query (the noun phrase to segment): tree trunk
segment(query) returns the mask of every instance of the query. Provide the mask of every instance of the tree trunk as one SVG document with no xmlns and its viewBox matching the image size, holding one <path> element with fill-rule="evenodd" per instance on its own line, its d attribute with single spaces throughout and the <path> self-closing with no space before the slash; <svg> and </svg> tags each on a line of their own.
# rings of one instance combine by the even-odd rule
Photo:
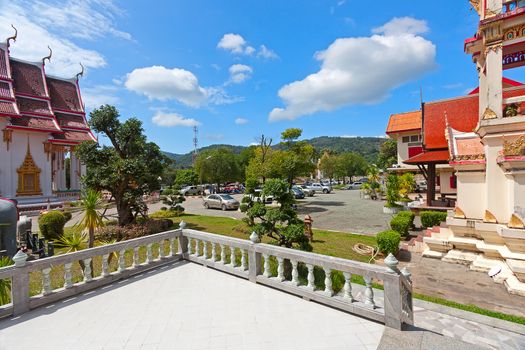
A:
<svg viewBox="0 0 525 350">
<path fill-rule="evenodd" d="M 88 248 L 92 248 L 94 245 L 94 229 L 93 227 L 89 227 L 89 233 Z"/>
<path fill-rule="evenodd" d="M 125 201 L 122 198 L 116 199 L 118 218 L 118 223 L 120 227 L 125 226 L 132 223 L 133 221 L 133 216 L 132 214 L 130 205 Z"/>
</svg>

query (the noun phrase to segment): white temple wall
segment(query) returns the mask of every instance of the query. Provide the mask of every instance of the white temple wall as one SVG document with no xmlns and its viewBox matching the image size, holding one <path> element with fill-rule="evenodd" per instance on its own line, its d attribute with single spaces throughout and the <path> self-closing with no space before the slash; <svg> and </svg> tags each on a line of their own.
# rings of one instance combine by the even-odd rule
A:
<svg viewBox="0 0 525 350">
<path fill-rule="evenodd" d="M 525 218 L 525 170 L 521 170 L 508 175 L 509 199 L 509 208 L 520 216 Z M 513 213 L 509 213 L 509 217 L 510 215 Z"/>
<path fill-rule="evenodd" d="M 486 186 L 484 190 L 486 194 L 486 209 L 490 211 L 496 218 L 499 223 L 507 223 L 510 217 L 509 199 L 508 192 L 508 181 L 503 170 L 496 161 L 503 148 L 503 140 L 499 137 L 486 136 L 483 140 L 485 146 L 486 166 Z"/>
<path fill-rule="evenodd" d="M 35 163 L 41 170 L 40 177 L 40 186 L 43 196 L 52 196 L 51 161 L 48 161 L 47 155 L 44 151 L 44 143 L 48 137 L 48 133 L 32 132 L 23 132 L 15 130 L 13 132 L 13 140 L 10 146 L 10 153 L 12 172 L 10 187 L 10 192 L 12 197 L 16 196 L 16 192 L 18 184 L 18 175 L 16 171 L 22 164 L 26 155 L 28 142 L 29 140 L 30 151 Z"/>
<path fill-rule="evenodd" d="M 10 186 L 11 181 L 10 178 L 12 173 L 11 168 L 10 155 L 7 149 L 7 144 L 2 141 L 0 145 L 0 196 L 6 197 L 10 197 Z M 3 130 L 7 123 L 7 118 L 0 118 L 0 129 Z M 9 147 L 11 150 L 11 143 Z M 2 139 L 3 141 L 3 134 Z"/>
<path fill-rule="evenodd" d="M 460 171 L 456 173 L 457 179 L 457 186 L 461 190 L 457 192 L 457 206 L 462 209 L 466 216 L 467 217 L 473 219 L 483 219 L 486 206 L 486 191 L 485 172 L 481 171 Z"/>
</svg>

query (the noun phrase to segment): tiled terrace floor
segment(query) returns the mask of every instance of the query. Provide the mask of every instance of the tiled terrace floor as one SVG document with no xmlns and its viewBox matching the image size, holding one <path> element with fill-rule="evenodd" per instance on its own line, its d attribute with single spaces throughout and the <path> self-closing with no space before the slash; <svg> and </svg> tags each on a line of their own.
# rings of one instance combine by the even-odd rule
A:
<svg viewBox="0 0 525 350">
<path fill-rule="evenodd" d="M 0 349 L 23 349 L 27 348 L 50 349 L 241 349 L 288 349 L 377 349 L 384 329 L 382 325 L 342 312 L 263 286 L 191 263 L 175 263 L 125 281 L 46 307 L 34 310 L 19 317 L 0 322 Z"/>
</svg>

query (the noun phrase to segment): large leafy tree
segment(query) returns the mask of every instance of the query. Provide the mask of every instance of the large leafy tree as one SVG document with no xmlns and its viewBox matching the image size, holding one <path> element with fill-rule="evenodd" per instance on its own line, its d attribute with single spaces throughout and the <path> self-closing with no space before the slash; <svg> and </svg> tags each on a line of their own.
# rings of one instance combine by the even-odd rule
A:
<svg viewBox="0 0 525 350">
<path fill-rule="evenodd" d="M 337 160 L 335 173 L 336 177 L 347 177 L 351 179 L 354 176 L 361 175 L 365 175 L 368 167 L 367 161 L 360 155 L 356 153 L 352 152 L 347 152 L 338 156 Z"/>
<path fill-rule="evenodd" d="M 338 166 L 341 161 L 340 157 L 329 152 L 325 151 L 320 159 L 318 166 L 322 173 L 324 177 L 329 179 L 331 181 L 336 175 Z"/>
<path fill-rule="evenodd" d="M 199 178 L 197 173 L 196 173 L 194 169 L 179 169 L 178 171 L 177 169 L 175 176 L 174 183 L 173 183 L 176 188 L 179 188 L 185 185 L 193 185 L 197 184 Z"/>
<path fill-rule="evenodd" d="M 378 167 L 383 168 L 381 169 L 386 169 L 397 163 L 397 144 L 396 140 L 392 139 L 387 139 L 382 143 L 380 147 L 380 151 L 377 162 Z"/>
<path fill-rule="evenodd" d="M 301 176 L 308 176 L 316 169 L 315 161 L 317 157 L 317 153 L 314 147 L 305 141 L 298 141 L 302 134 L 302 130 L 297 128 L 289 128 L 282 132 L 281 137 L 286 150 L 278 151 L 274 158 L 274 166 L 277 166 L 281 173 L 281 178 L 286 179 L 290 187 L 291 187 L 295 178 Z"/>
<path fill-rule="evenodd" d="M 222 183 L 230 181 L 237 181 L 240 176 L 239 166 L 236 157 L 230 149 L 222 147 L 215 149 L 206 151 L 199 153 L 195 163 L 195 170 L 201 182 L 217 184 L 218 187 Z"/>
<path fill-rule="evenodd" d="M 100 191 L 105 190 L 110 192 L 115 200 L 117 208 L 119 225 L 123 226 L 132 223 L 139 213 L 145 213 L 147 208 L 142 199 L 143 195 L 159 189 L 161 176 L 169 161 L 162 153 L 155 143 L 147 142 L 141 121 L 135 118 L 131 118 L 122 123 L 119 119 L 119 113 L 114 106 L 104 105 L 90 113 L 89 123 L 93 131 L 100 133 L 108 138 L 112 146 L 101 146 L 94 142 L 85 142 L 76 147 L 75 151 L 77 156 L 87 167 L 87 174 L 82 179 L 85 186 L 92 189 Z"/>
</svg>

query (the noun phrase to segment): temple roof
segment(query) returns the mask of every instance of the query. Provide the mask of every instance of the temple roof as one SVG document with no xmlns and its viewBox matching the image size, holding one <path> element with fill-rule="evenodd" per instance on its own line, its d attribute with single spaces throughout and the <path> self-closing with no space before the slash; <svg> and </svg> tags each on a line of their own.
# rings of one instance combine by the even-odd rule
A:
<svg viewBox="0 0 525 350">
<path fill-rule="evenodd" d="M 27 113 L 32 114 L 36 114 L 48 116 L 54 116 L 50 108 L 48 101 L 42 100 L 38 100 L 17 96 L 16 101 L 18 106 L 21 114 Z"/>
<path fill-rule="evenodd" d="M 65 128 L 84 129 L 89 130 L 89 127 L 86 122 L 83 116 L 79 115 L 66 114 L 62 113 L 55 113 L 56 118 L 61 128 L 63 127 Z"/>
<path fill-rule="evenodd" d="M 53 109 L 65 110 L 77 112 L 83 112 L 83 109 L 80 100 L 77 87 L 76 82 L 69 81 L 53 78 L 47 77 L 46 79 L 48 86 L 51 99 L 51 104 Z"/>
<path fill-rule="evenodd" d="M 15 91 L 17 95 L 21 93 L 38 97 L 49 98 L 44 80 L 44 74 L 42 68 L 36 64 L 15 60 L 10 57 L 10 62 Z"/>
<path fill-rule="evenodd" d="M 18 118 L 13 118 L 11 121 L 11 125 L 8 125 L 7 128 L 14 129 L 28 129 L 32 131 L 55 132 L 62 132 L 58 126 L 53 118 L 38 117 L 28 116 L 23 116 Z"/>
<path fill-rule="evenodd" d="M 411 164 L 415 165 L 420 164 L 427 164 L 431 163 L 438 164 L 444 164 L 448 163 L 449 159 L 449 154 L 448 150 L 425 150 L 424 152 L 417 155 L 404 161 L 405 164 Z"/>
<path fill-rule="evenodd" d="M 53 139 L 49 141 L 55 143 L 72 144 L 76 144 L 80 143 L 84 141 L 97 141 L 96 137 L 89 131 L 80 131 L 66 130 L 61 134 L 53 134 Z"/>
<path fill-rule="evenodd" d="M 416 111 L 408 112 L 403 113 L 393 114 L 390 117 L 386 132 L 387 134 L 403 132 L 408 131 L 412 131 L 421 130 L 422 124 L 422 115 L 420 110 Z"/>
</svg>

